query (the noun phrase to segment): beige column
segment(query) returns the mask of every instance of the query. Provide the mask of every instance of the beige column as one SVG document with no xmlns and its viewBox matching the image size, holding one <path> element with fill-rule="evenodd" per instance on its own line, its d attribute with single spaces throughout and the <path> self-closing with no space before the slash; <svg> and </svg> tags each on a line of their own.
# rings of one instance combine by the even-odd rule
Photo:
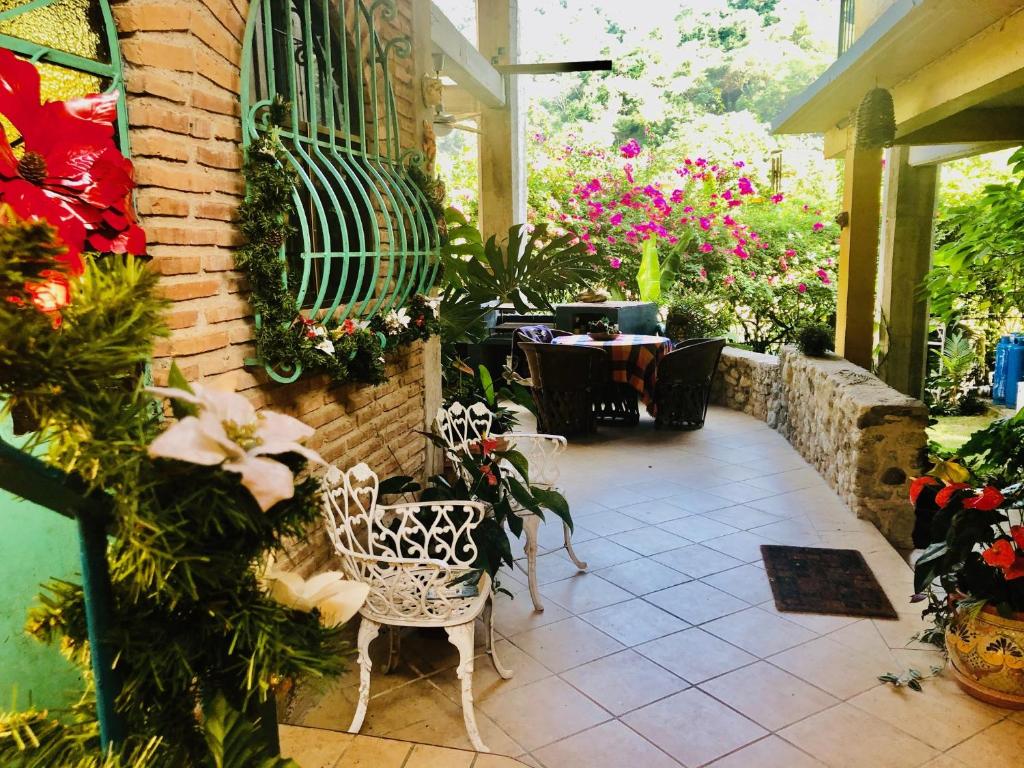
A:
<svg viewBox="0 0 1024 768">
<path fill-rule="evenodd" d="M 518 113 L 519 102 L 516 76 L 508 76 L 506 104 L 501 108 L 482 107 L 480 119 L 479 156 L 480 182 L 480 229 L 485 238 L 495 234 L 502 241 L 513 224 L 522 223 L 525 218 L 525 186 L 523 182 L 522 135 Z M 477 0 L 478 46 L 479 52 L 494 65 L 517 63 L 518 59 L 518 0 Z"/>
<path fill-rule="evenodd" d="M 937 165 L 909 166 L 910 146 L 898 146 L 889 151 L 886 168 L 880 265 L 881 270 L 882 358 L 878 373 L 885 382 L 902 393 L 919 398 L 923 395 L 927 361 L 928 302 L 918 288 L 931 266 L 932 240 L 938 173 Z"/>
<path fill-rule="evenodd" d="M 848 219 L 841 232 L 837 300 L 836 353 L 861 367 L 871 370 L 874 339 L 875 293 L 878 253 L 882 151 L 878 149 L 861 149 L 851 146 L 845 155 L 843 209 Z"/>
</svg>

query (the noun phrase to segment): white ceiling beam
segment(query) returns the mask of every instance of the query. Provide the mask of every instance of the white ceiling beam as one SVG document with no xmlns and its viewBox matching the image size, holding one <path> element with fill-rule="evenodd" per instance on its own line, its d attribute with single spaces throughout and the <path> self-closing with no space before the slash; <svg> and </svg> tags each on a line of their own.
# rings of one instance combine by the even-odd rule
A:
<svg viewBox="0 0 1024 768">
<path fill-rule="evenodd" d="M 909 150 L 908 164 L 912 166 L 924 166 L 935 165 L 955 160 L 996 151 L 1014 146 L 1014 142 L 977 142 L 970 143 L 911 146 Z"/>
<path fill-rule="evenodd" d="M 505 79 L 477 49 L 464 37 L 438 6 L 431 1 L 431 35 L 434 52 L 444 54 L 444 64 L 442 73 L 450 78 L 484 105 L 494 108 L 503 108 L 506 103 L 506 90 Z"/>
</svg>

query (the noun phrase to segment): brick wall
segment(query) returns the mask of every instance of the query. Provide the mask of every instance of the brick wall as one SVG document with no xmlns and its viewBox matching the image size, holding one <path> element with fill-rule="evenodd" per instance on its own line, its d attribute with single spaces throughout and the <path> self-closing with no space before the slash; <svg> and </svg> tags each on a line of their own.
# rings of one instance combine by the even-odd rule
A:
<svg viewBox="0 0 1024 768">
<path fill-rule="evenodd" d="M 261 371 L 243 367 L 244 359 L 253 355 L 253 327 L 244 278 L 233 270 L 233 250 L 241 241 L 232 221 L 245 187 L 241 175 L 239 92 L 241 49 L 248 3 L 240 0 L 115 0 L 113 7 L 124 57 L 131 144 L 138 186 L 137 208 L 148 237 L 153 266 L 162 276 L 163 290 L 174 303 L 168 317 L 173 334 L 155 351 L 154 378 L 163 381 L 173 358 L 189 379 L 243 392 L 259 407 L 271 407 L 298 417 L 318 430 L 311 443 L 327 460 L 343 466 L 366 460 L 383 478 L 397 473 L 422 475 L 426 453 L 425 439 L 414 431 L 423 428 L 425 365 L 436 376 L 436 342 L 387 355 L 388 383 L 376 387 L 358 386 L 329 387 L 327 379 L 308 379 L 285 386 L 273 384 Z M 392 75 L 403 147 L 419 146 L 416 57 L 396 63 Z M 294 547 L 295 568 L 307 573 L 319 567 L 330 557 L 325 536 L 319 528 Z M 383 35 L 412 34 L 412 0 L 399 0 L 395 20 L 380 20 Z"/>
</svg>

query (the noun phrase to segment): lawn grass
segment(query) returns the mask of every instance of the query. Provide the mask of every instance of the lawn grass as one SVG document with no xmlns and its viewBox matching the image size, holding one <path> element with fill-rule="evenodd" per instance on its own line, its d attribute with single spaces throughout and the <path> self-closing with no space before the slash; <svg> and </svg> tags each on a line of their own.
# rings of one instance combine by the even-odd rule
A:
<svg viewBox="0 0 1024 768">
<path fill-rule="evenodd" d="M 927 429 L 929 439 L 937 443 L 948 451 L 954 452 L 962 446 L 973 433 L 987 426 L 993 421 L 1001 416 L 998 411 L 992 410 L 985 414 L 974 416 L 943 416 L 937 417 L 937 423 Z"/>
</svg>

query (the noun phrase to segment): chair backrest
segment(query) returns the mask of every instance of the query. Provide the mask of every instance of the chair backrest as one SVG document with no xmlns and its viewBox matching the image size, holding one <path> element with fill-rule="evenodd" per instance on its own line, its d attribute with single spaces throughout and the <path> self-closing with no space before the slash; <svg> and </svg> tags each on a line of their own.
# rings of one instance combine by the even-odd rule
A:
<svg viewBox="0 0 1024 768">
<path fill-rule="evenodd" d="M 672 350 L 682 349 L 686 347 L 693 346 L 706 342 L 718 341 L 719 337 L 696 337 L 694 338 L 684 339 L 677 342 L 673 342 L 672 346 Z"/>
<path fill-rule="evenodd" d="M 511 357 L 512 361 L 511 367 L 517 373 L 524 376 L 528 375 L 528 364 L 520 349 L 520 343 L 552 343 L 553 339 L 560 336 L 572 335 L 567 331 L 555 329 L 545 325 L 530 325 L 518 328 L 513 332 Z"/>
<path fill-rule="evenodd" d="M 524 343 L 520 345 L 527 357 L 533 388 L 553 392 L 564 392 L 588 389 L 607 378 L 607 353 L 594 347 L 552 344 Z"/>
<path fill-rule="evenodd" d="M 668 354 L 659 362 L 657 373 L 658 384 L 689 383 L 696 385 L 710 385 L 717 370 L 720 357 L 727 341 L 722 338 L 688 340 Z"/>
<path fill-rule="evenodd" d="M 446 453 L 455 461 L 457 466 L 461 466 L 458 459 L 459 455 L 470 452 L 470 444 L 478 443 L 489 436 L 496 417 L 485 403 L 477 402 L 467 406 L 460 402 L 455 402 L 448 407 L 440 406 L 435 416 L 434 430 L 441 438 L 445 444 Z"/>
</svg>

